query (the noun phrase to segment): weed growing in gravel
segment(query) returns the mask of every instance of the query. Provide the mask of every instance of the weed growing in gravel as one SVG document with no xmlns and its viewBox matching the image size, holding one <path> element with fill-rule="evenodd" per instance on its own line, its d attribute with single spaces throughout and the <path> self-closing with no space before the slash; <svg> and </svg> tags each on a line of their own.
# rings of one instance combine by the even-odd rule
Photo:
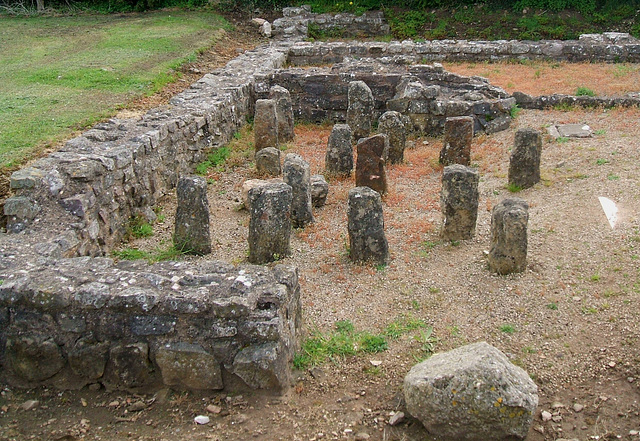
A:
<svg viewBox="0 0 640 441">
<path fill-rule="evenodd" d="M 594 274 L 590 277 L 590 281 L 595 282 L 599 282 L 601 278 L 602 277 L 598 274 Z"/>
<path fill-rule="evenodd" d="M 418 363 L 432 356 L 435 350 L 435 347 L 439 340 L 433 335 L 433 327 L 429 327 L 423 330 L 420 330 L 420 336 L 414 336 L 414 340 L 416 340 L 420 345 L 418 352 L 413 354 L 413 357 Z"/>
<path fill-rule="evenodd" d="M 296 369 L 304 369 L 316 365 L 321 364 L 328 360 L 335 360 L 349 356 L 353 356 L 363 352 L 368 353 L 375 353 L 384 351 L 389 347 L 384 335 L 375 334 L 365 331 L 357 332 L 350 321 L 345 320 L 336 322 L 334 331 L 324 334 L 317 330 L 312 332 L 310 336 L 303 342 L 300 352 L 294 356 L 293 364 Z"/>
<path fill-rule="evenodd" d="M 602 158 L 600 158 L 596 160 L 596 164 L 599 165 L 604 165 L 609 163 L 610 161 L 606 159 Z"/>
<path fill-rule="evenodd" d="M 392 339 L 397 339 L 401 336 L 408 333 L 427 326 L 424 320 L 416 318 L 410 314 L 408 315 L 401 315 L 392 322 L 385 328 L 384 335 Z"/>
<path fill-rule="evenodd" d="M 548 309 L 553 310 L 558 310 L 558 306 L 557 303 L 553 302 L 546 305 Z"/>
<path fill-rule="evenodd" d="M 615 174 L 609 174 L 607 177 L 607 179 L 612 181 L 619 180 L 619 176 Z"/>
<path fill-rule="evenodd" d="M 128 234 L 130 237 L 137 238 L 149 237 L 153 235 L 153 227 L 141 216 L 136 216 L 131 218 L 128 226 Z"/>
<path fill-rule="evenodd" d="M 196 166 L 196 172 L 201 175 L 206 175 L 210 168 L 214 168 L 219 169 L 225 162 L 230 154 L 230 150 L 228 146 L 224 146 L 217 149 L 213 152 L 208 154 L 207 159 Z"/>
<path fill-rule="evenodd" d="M 113 257 L 122 260 L 135 260 L 144 259 L 151 263 L 170 260 L 177 260 L 189 252 L 187 250 L 178 248 L 172 244 L 166 248 L 156 248 L 154 251 L 150 252 L 133 248 L 126 248 L 122 250 L 117 250 L 112 252 Z"/>
<path fill-rule="evenodd" d="M 508 191 L 512 193 L 516 193 L 522 191 L 522 187 L 512 183 L 509 183 L 506 188 L 507 188 Z"/>
<path fill-rule="evenodd" d="M 518 106 L 518 104 L 513 105 L 510 110 L 510 115 L 512 119 L 515 119 L 519 115 L 522 110 L 522 108 Z"/>
<path fill-rule="evenodd" d="M 558 137 L 557 139 L 556 137 L 556 142 L 560 144 L 565 143 L 569 141 L 569 138 L 567 137 Z"/>
<path fill-rule="evenodd" d="M 516 328 L 513 325 L 509 324 L 503 324 L 505 325 L 501 325 L 499 329 L 500 329 L 501 332 L 509 334 L 512 334 L 516 332 Z"/>
<path fill-rule="evenodd" d="M 596 93 L 592 90 L 590 88 L 584 87 L 578 87 L 576 90 L 575 95 L 578 96 L 588 96 L 592 97 L 596 95 Z"/>
<path fill-rule="evenodd" d="M 593 132 L 594 135 L 604 135 L 606 134 L 606 130 L 604 129 L 598 129 Z"/>
</svg>

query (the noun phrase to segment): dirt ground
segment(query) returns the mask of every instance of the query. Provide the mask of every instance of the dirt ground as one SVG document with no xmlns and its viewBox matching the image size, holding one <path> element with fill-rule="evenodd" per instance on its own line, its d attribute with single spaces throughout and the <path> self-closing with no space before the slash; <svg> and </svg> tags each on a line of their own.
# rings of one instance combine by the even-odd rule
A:
<svg viewBox="0 0 640 441">
<path fill-rule="evenodd" d="M 419 440 L 431 439 L 418 422 L 407 416 L 394 426 L 388 424 L 393 413 L 404 410 L 401 395 L 402 380 L 412 365 L 425 356 L 425 345 L 429 342 L 437 353 L 483 339 L 506 353 L 514 363 L 526 369 L 539 387 L 540 403 L 527 441 L 566 439 L 640 439 L 640 328 L 638 307 L 640 300 L 640 196 L 638 152 L 640 148 L 640 109 L 522 111 L 508 131 L 474 138 L 471 163 L 480 170 L 480 207 L 475 239 L 453 243 L 442 241 L 438 236 L 441 219 L 439 204 L 441 168 L 437 163 L 442 139 L 415 137 L 403 164 L 388 168 L 389 192 L 383 201 L 386 232 L 393 260 L 386 268 L 353 265 L 347 258 L 346 197 L 354 179 L 331 180 L 327 205 L 315 211 L 316 223 L 293 233 L 293 255 L 283 261 L 299 267 L 305 332 L 330 332 L 338 320 L 350 320 L 357 329 L 377 333 L 407 316 L 433 327 L 433 338 L 427 342 L 418 330 L 388 340 L 389 348 L 381 353 L 334 359 L 319 366 L 296 372 L 293 387 L 280 396 L 248 392 L 241 395 L 189 393 L 165 390 L 148 397 L 100 390 L 62 391 L 43 389 L 24 391 L 3 387 L 0 396 L 0 440 L 248 440 L 318 440 L 322 439 Z M 241 183 L 256 176 L 251 164 L 239 162 L 236 167 L 208 175 L 214 253 L 209 257 L 235 263 L 246 262 L 248 213 L 239 208 Z M 489 246 L 490 210 L 500 199 L 519 196 L 530 204 L 528 268 L 521 274 L 498 276 L 487 270 L 485 254 Z M 554 139 L 546 135 L 542 156 L 542 183 L 514 195 L 506 189 L 509 152 L 517 128 L 535 128 L 545 133 L 550 124 L 587 123 L 595 135 L 585 139 Z M 283 153 L 299 152 L 310 164 L 313 173 L 322 173 L 326 143 L 331 126 L 297 125 L 296 139 Z M 162 206 L 163 221 L 154 225 L 154 236 L 122 246 L 150 250 L 170 240 L 176 203 L 169 198 Z M 597 199 L 600 195 L 617 202 L 619 220 L 612 229 Z M 193 423 L 198 414 L 211 418 L 206 426 Z M 160 104 L 151 99 L 134 110 Z M 543 421 L 541 411 L 550 412 L 551 420 Z M 249 146 L 252 134 L 246 131 L 243 138 Z M 234 44 L 222 50 L 233 53 Z"/>
</svg>

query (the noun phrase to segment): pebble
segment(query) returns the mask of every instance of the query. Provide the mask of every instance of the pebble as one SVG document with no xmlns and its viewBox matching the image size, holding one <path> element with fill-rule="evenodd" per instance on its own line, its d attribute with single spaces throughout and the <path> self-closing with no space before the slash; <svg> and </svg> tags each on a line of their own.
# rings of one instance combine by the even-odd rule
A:
<svg viewBox="0 0 640 441">
<path fill-rule="evenodd" d="M 222 410 L 222 408 L 221 407 L 216 405 L 211 404 L 207 406 L 205 410 L 210 413 L 215 414 L 220 414 Z"/>
<path fill-rule="evenodd" d="M 21 409 L 27 411 L 33 409 L 39 405 L 39 401 L 37 400 L 28 400 L 23 403 L 20 406 Z"/>
<path fill-rule="evenodd" d="M 365 441 L 370 439 L 370 435 L 368 433 L 364 432 L 358 432 L 355 436 L 355 440 L 358 441 Z"/>
<path fill-rule="evenodd" d="M 118 407 L 120 404 L 120 402 L 116 400 L 113 401 L 108 404 L 108 407 Z"/>
<path fill-rule="evenodd" d="M 405 416 L 406 415 L 402 412 L 396 412 L 389 420 L 389 425 L 394 426 L 399 424 L 404 420 Z"/>
<path fill-rule="evenodd" d="M 585 406 L 581 404 L 575 403 L 573 406 L 573 410 L 576 412 L 581 412 L 584 408 Z"/>
<path fill-rule="evenodd" d="M 630 436 L 637 436 L 640 432 L 636 430 L 630 430 L 629 433 Z"/>
<path fill-rule="evenodd" d="M 562 421 L 562 416 L 560 415 L 554 415 L 553 417 L 552 415 L 552 420 L 557 423 Z"/>
<path fill-rule="evenodd" d="M 127 410 L 133 412 L 137 412 L 145 409 L 149 406 L 143 401 L 140 401 L 140 400 L 133 403 L 129 406 L 128 406 Z"/>
<path fill-rule="evenodd" d="M 81 401 L 80 399 L 82 407 L 87 407 L 88 403 L 87 402 L 84 398 L 81 398 Z"/>
<path fill-rule="evenodd" d="M 628 377 L 627 380 L 629 383 L 633 383 L 635 381 L 634 377 Z"/>
<path fill-rule="evenodd" d="M 205 425 L 209 423 L 210 422 L 210 418 L 208 416 L 200 415 L 199 415 L 194 418 L 194 422 L 200 425 Z"/>
<path fill-rule="evenodd" d="M 552 416 L 550 412 L 546 411 L 542 411 L 541 413 L 541 417 L 542 421 L 550 421 L 552 418 Z"/>
<path fill-rule="evenodd" d="M 556 402 L 551 405 L 552 409 L 565 408 L 565 405 L 559 402 Z"/>
<path fill-rule="evenodd" d="M 382 361 L 378 360 L 371 360 L 370 363 L 375 367 L 380 366 L 382 363 Z"/>
</svg>

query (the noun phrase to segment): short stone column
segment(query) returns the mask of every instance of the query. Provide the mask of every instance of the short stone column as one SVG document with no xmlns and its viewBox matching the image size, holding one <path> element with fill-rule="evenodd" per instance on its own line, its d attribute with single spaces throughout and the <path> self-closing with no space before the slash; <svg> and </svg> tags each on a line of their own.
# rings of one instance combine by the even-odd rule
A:
<svg viewBox="0 0 640 441">
<path fill-rule="evenodd" d="M 446 240 L 463 240 L 472 238 L 475 233 L 479 195 L 478 191 L 479 175 L 477 170 L 462 165 L 456 164 L 444 168 L 442 180 L 441 201 L 441 208 L 443 215 L 443 222 L 441 236 Z"/>
<path fill-rule="evenodd" d="M 455 164 L 461 164 L 466 166 L 470 165 L 470 155 L 474 123 L 473 117 L 467 116 L 451 117 L 445 119 L 444 134 L 444 144 L 439 157 L 439 163 L 445 166 Z"/>
<path fill-rule="evenodd" d="M 328 195 L 329 190 L 329 186 L 326 180 L 323 175 L 312 175 L 310 181 L 311 185 L 312 205 L 318 208 L 324 206 Z"/>
<path fill-rule="evenodd" d="M 276 101 L 269 99 L 260 99 L 256 101 L 254 119 L 254 146 L 256 152 L 267 147 L 278 147 L 278 126 L 276 108 Z"/>
<path fill-rule="evenodd" d="M 328 175 L 345 176 L 350 176 L 354 163 L 352 142 L 353 134 L 349 125 L 345 124 L 336 124 L 333 127 L 328 140 L 326 156 L 325 157 L 325 170 Z"/>
<path fill-rule="evenodd" d="M 258 173 L 263 175 L 278 176 L 282 172 L 280 156 L 281 156 L 280 150 L 274 147 L 266 147 L 256 152 L 255 155 L 256 169 Z"/>
<path fill-rule="evenodd" d="M 382 204 L 380 194 L 368 187 L 357 187 L 350 190 L 348 196 L 348 229 L 351 260 L 355 262 L 371 262 L 377 265 L 383 265 L 387 263 L 389 258 L 388 243 L 384 231 L 384 225 Z"/>
<path fill-rule="evenodd" d="M 177 209 L 175 219 L 175 227 L 173 241 L 175 248 L 187 253 L 201 255 L 211 253 L 211 244 L 209 220 L 209 205 L 207 197 L 207 184 L 204 178 L 196 176 L 186 176 L 179 179 L 177 186 Z"/>
<path fill-rule="evenodd" d="M 283 178 L 284 182 L 292 187 L 292 195 L 291 220 L 294 227 L 298 228 L 302 228 L 313 221 L 310 175 L 310 166 L 300 155 L 291 153 L 286 155 L 283 168 Z"/>
<path fill-rule="evenodd" d="M 388 148 L 388 137 L 382 133 L 362 140 L 357 145 L 356 180 L 356 186 L 366 186 L 382 194 L 386 193 L 387 189 L 387 185 L 385 167 L 385 160 L 387 156 Z"/>
<path fill-rule="evenodd" d="M 379 118 L 378 125 L 378 131 L 387 135 L 389 139 L 389 143 L 388 162 L 392 164 L 402 163 L 404 159 L 404 152 L 406 144 L 406 130 L 400 113 L 395 111 L 387 111 Z"/>
<path fill-rule="evenodd" d="M 531 187 L 540 181 L 540 166 L 542 146 L 542 137 L 539 131 L 531 129 L 521 129 L 516 132 L 514 146 L 510 158 L 510 163 L 508 177 L 509 184 L 523 189 Z"/>
<path fill-rule="evenodd" d="M 276 101 L 276 111 L 277 123 L 278 141 L 281 143 L 286 143 L 294 140 L 294 116 L 292 102 L 290 93 L 286 88 L 276 85 L 270 88 L 269 99 Z"/>
<path fill-rule="evenodd" d="M 353 136 L 356 141 L 369 135 L 371 131 L 371 124 L 374 107 L 374 101 L 372 93 L 370 89 L 364 81 L 354 81 L 349 83 L 348 92 L 347 124 L 350 126 L 353 132 Z"/>
<path fill-rule="evenodd" d="M 523 271 L 526 267 L 527 247 L 528 206 L 527 202 L 519 198 L 509 198 L 500 202 L 493 208 L 491 224 L 491 246 L 488 259 L 490 269 L 500 274 L 506 274 Z"/>
<path fill-rule="evenodd" d="M 248 240 L 249 248 L 249 262 L 256 264 L 262 264 L 277 260 L 290 254 L 291 215 L 292 190 L 290 186 L 284 183 L 269 183 L 249 190 L 250 219 Z"/>
</svg>

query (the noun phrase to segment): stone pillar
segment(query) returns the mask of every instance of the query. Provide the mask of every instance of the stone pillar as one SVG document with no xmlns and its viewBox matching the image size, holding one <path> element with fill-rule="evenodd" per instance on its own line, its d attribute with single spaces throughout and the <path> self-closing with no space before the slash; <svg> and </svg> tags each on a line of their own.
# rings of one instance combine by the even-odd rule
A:
<svg viewBox="0 0 640 441">
<path fill-rule="evenodd" d="M 351 127 L 355 141 L 370 135 L 371 129 L 371 122 L 374 109 L 374 101 L 372 93 L 370 89 L 364 81 L 354 81 L 349 83 L 348 94 L 347 124 Z"/>
<path fill-rule="evenodd" d="M 538 131 L 531 129 L 521 129 L 516 132 L 515 138 L 514 147 L 511 153 L 508 177 L 509 184 L 523 189 L 531 187 L 540 181 L 540 165 L 542 146 L 542 136 Z"/>
<path fill-rule="evenodd" d="M 328 140 L 327 150 L 325 158 L 325 172 L 330 175 L 349 176 L 353 168 L 353 149 L 352 144 L 353 134 L 349 125 L 345 124 L 336 124 L 333 127 Z"/>
<path fill-rule="evenodd" d="M 302 228 L 313 221 L 310 176 L 310 166 L 299 154 L 287 154 L 284 161 L 283 172 L 283 176 L 284 182 L 292 187 L 292 194 L 291 217 L 293 226 L 297 228 Z"/>
<path fill-rule="evenodd" d="M 445 119 L 444 134 L 444 144 L 440 153 L 439 162 L 445 166 L 455 164 L 461 164 L 467 166 L 470 164 L 470 155 L 474 123 L 473 117 L 467 116 L 462 116 L 458 117 L 450 117 Z"/>
<path fill-rule="evenodd" d="M 491 246 L 488 259 L 490 269 L 500 274 L 506 274 L 523 271 L 526 267 L 527 245 L 528 203 L 520 198 L 509 198 L 502 201 L 493 208 L 491 226 Z"/>
<path fill-rule="evenodd" d="M 292 102 L 290 93 L 286 88 L 276 85 L 270 88 L 269 98 L 275 101 L 276 105 L 276 109 L 278 140 L 281 143 L 286 143 L 294 140 L 294 116 Z"/>
<path fill-rule="evenodd" d="M 329 186 L 323 175 L 312 175 L 310 180 L 311 184 L 311 188 L 312 202 L 313 207 L 320 207 L 324 206 L 328 195 Z"/>
<path fill-rule="evenodd" d="M 406 130 L 400 113 L 395 111 L 387 111 L 379 118 L 378 125 L 378 131 L 387 135 L 389 139 L 389 147 L 388 160 L 391 164 L 402 163 L 404 159 L 404 152 L 406 144 Z"/>
<path fill-rule="evenodd" d="M 284 183 L 272 183 L 249 190 L 250 219 L 248 240 L 249 246 L 249 262 L 256 264 L 262 264 L 277 260 L 290 254 L 291 215 L 292 190 L 290 186 Z"/>
<path fill-rule="evenodd" d="M 456 164 L 444 168 L 442 180 L 441 201 L 441 208 L 443 215 L 443 222 L 441 236 L 446 240 L 463 240 L 472 238 L 475 233 L 478 205 L 478 192 L 479 174 L 477 170 Z"/>
<path fill-rule="evenodd" d="M 263 175 L 278 176 L 282 172 L 280 158 L 281 155 L 280 150 L 274 147 L 266 147 L 256 152 L 255 155 L 256 169 L 258 173 Z"/>
<path fill-rule="evenodd" d="M 387 187 L 385 168 L 384 165 L 388 150 L 388 137 L 382 133 L 362 140 L 357 145 L 356 184 L 357 187 L 366 186 L 382 194 L 386 193 Z"/>
<path fill-rule="evenodd" d="M 177 189 L 177 208 L 175 220 L 175 229 L 173 239 L 174 246 L 178 249 L 190 254 L 204 255 L 211 252 L 211 245 L 209 221 L 209 205 L 207 197 L 207 185 L 204 178 L 195 176 L 188 176 L 179 178 Z"/>
<path fill-rule="evenodd" d="M 256 152 L 267 147 L 278 147 L 278 126 L 276 108 L 276 101 L 268 99 L 261 99 L 256 101 L 254 119 L 254 146 Z"/>
<path fill-rule="evenodd" d="M 357 187 L 349 190 L 348 201 L 348 229 L 351 260 L 355 262 L 371 262 L 377 265 L 385 265 L 389 258 L 388 243 L 384 231 L 384 225 L 382 204 L 380 194 L 368 187 Z"/>
</svg>

